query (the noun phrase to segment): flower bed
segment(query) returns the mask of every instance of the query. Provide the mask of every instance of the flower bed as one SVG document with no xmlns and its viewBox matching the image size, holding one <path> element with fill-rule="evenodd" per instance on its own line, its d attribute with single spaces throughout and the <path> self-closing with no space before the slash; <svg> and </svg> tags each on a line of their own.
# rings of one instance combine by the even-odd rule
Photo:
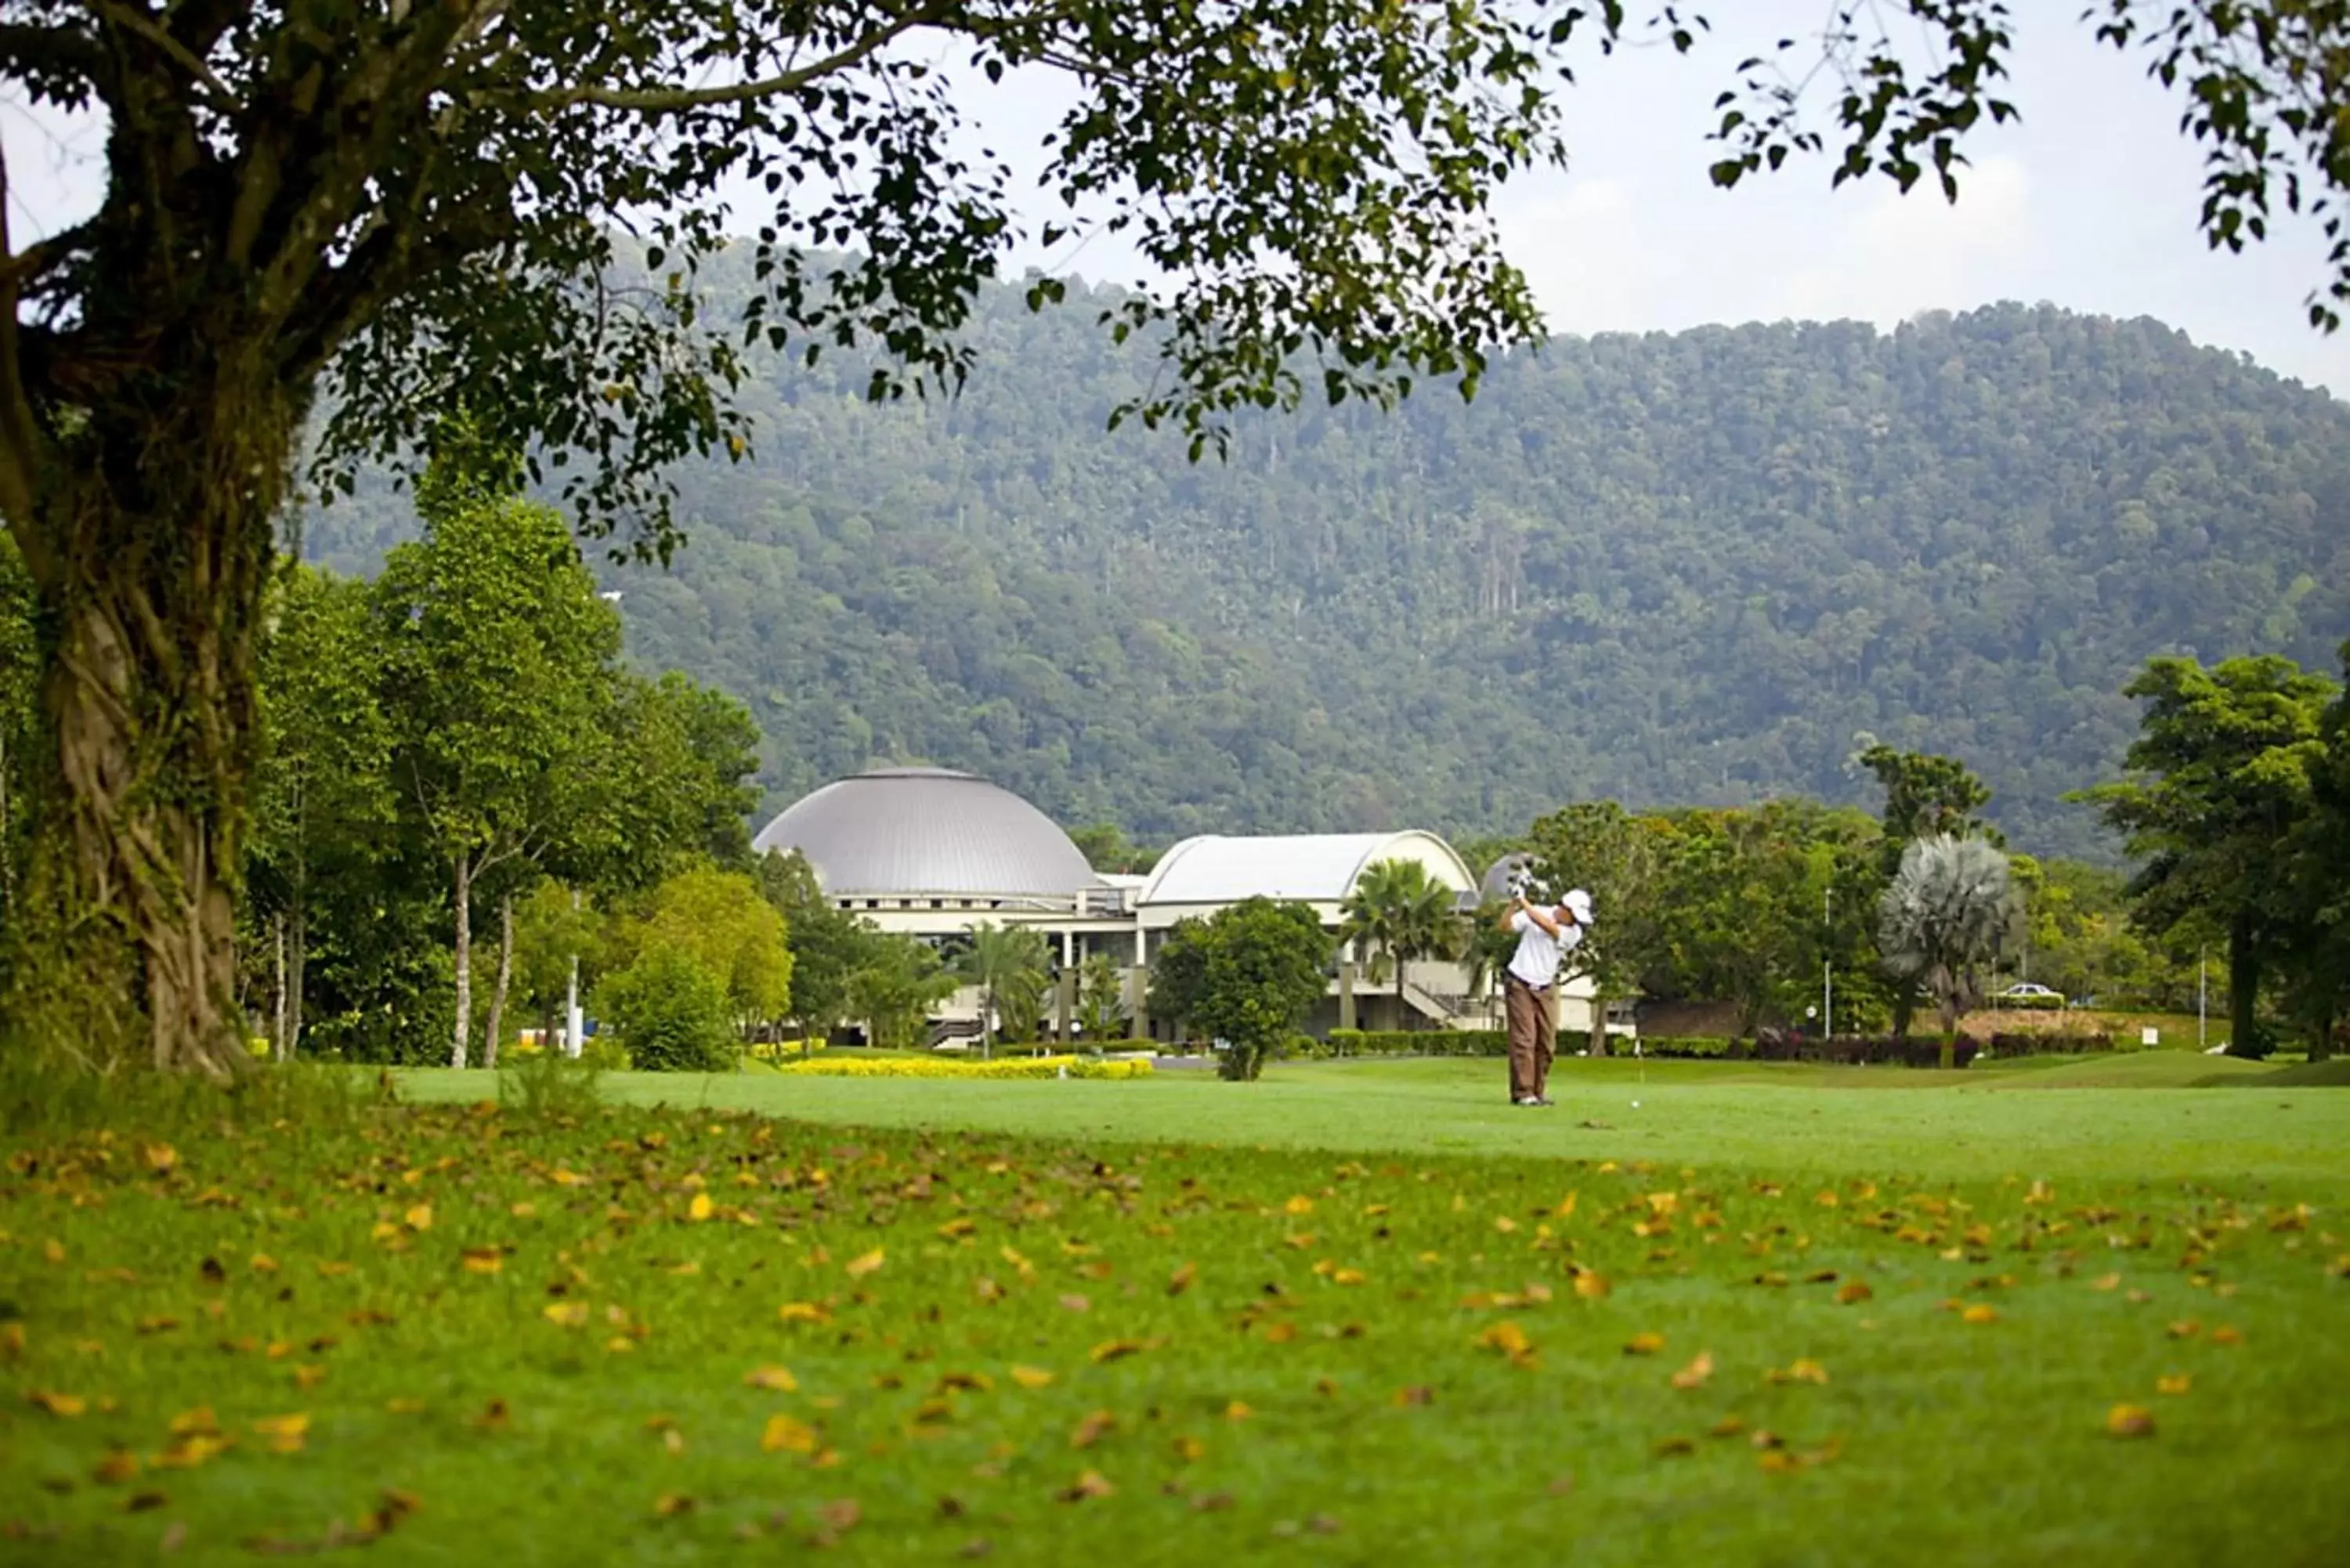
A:
<svg viewBox="0 0 2350 1568">
<path fill-rule="evenodd" d="M 1154 1069 L 1149 1060 L 1101 1060 L 1066 1054 L 1038 1057 L 1014 1057 L 989 1061 L 904 1057 L 861 1060 L 836 1057 L 779 1063 L 772 1069 L 779 1075 L 880 1078 L 909 1078 L 1050 1079 L 1058 1077 L 1123 1080 L 1149 1076 Z"/>
</svg>

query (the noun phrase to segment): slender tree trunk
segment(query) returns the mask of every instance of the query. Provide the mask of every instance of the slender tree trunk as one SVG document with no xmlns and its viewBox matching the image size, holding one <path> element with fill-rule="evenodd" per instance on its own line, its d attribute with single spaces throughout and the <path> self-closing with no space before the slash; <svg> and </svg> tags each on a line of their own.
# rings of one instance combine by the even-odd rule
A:
<svg viewBox="0 0 2350 1568">
<path fill-rule="evenodd" d="M 272 1044 L 274 1059 L 282 1064 L 290 1058 L 287 1031 L 288 942 L 286 916 L 281 912 L 273 918 L 274 976 L 275 981 L 272 1019 Z"/>
<path fill-rule="evenodd" d="M 291 914 L 289 923 L 289 968 L 288 1011 L 286 1054 L 288 1061 L 297 1058 L 305 1018 L 305 1000 L 307 981 L 307 915 L 304 904 L 297 901 Z"/>
<path fill-rule="evenodd" d="M 2230 931 L 2229 972 L 2231 1036 L 2227 1054 L 2238 1056 L 2257 1055 L 2260 1052 L 2257 1014 L 2257 1003 L 2262 965 L 2253 921 L 2250 913 L 2240 913 L 2232 919 Z"/>
<path fill-rule="evenodd" d="M 453 857 L 454 879 L 454 974 L 455 1012 L 451 1065 L 460 1069 L 467 1067 L 472 1004 L 470 967 L 471 949 L 470 893 L 473 865 L 470 852 L 462 852 Z"/>
<path fill-rule="evenodd" d="M 486 1023 L 484 1066 L 494 1069 L 498 1065 L 504 1015 L 509 991 L 512 968 L 514 925 L 513 919 L 513 895 L 509 892 L 501 897 L 499 966 Z"/>
<path fill-rule="evenodd" d="M 276 395 L 267 372 L 222 365 L 203 344 L 167 336 L 124 374 L 148 384 L 153 397 L 107 396 L 76 429 L 39 438 L 32 472 L 12 469 L 10 524 L 40 597 L 45 645 L 44 708 L 54 742 L 56 821 L 42 836 L 43 885 L 67 936 L 45 959 L 36 989 L 85 1057 L 140 1054 L 159 1068 L 230 1078 L 249 1065 L 238 1002 L 233 912 L 256 734 L 255 653 L 274 514 L 299 411 Z"/>
</svg>

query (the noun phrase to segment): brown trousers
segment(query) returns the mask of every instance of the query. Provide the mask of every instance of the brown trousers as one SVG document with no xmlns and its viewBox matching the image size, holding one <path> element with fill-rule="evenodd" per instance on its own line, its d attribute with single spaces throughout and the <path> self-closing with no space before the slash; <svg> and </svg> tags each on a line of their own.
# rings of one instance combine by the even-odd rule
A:
<svg viewBox="0 0 2350 1568">
<path fill-rule="evenodd" d="M 1504 989 L 1508 1031 L 1508 1050 L 1511 1099 L 1513 1104 L 1530 1096 L 1539 1097 L 1544 1094 L 1554 1047 L 1548 990 L 1536 991 L 1513 975 L 1505 977 Z"/>
</svg>

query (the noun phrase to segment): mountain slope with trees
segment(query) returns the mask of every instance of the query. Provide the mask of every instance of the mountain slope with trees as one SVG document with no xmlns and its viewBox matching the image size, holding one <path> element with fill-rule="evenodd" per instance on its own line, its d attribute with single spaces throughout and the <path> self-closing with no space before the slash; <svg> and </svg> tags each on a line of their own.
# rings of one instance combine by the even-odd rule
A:
<svg viewBox="0 0 2350 1568">
<path fill-rule="evenodd" d="M 1996 792 L 1987 815 L 2033 851 L 2112 857 L 2092 810 L 2059 797 L 2113 775 L 2137 724 L 2123 687 L 2151 654 L 2280 652 L 2323 670 L 2350 627 L 2350 408 L 2161 326 L 2009 305 L 1878 331 L 1864 324 L 1776 325 L 1560 341 L 1495 362 L 1473 402 L 1427 385 L 1390 416 L 1350 407 L 1241 420 L 1227 460 L 1190 462 L 1179 436 L 1103 424 L 1149 369 L 1144 350 L 1108 347 L 1087 323 L 1118 296 L 1072 286 L 1071 309 L 1031 316 L 1014 287 L 988 291 L 974 327 L 980 368 L 959 400 L 872 405 L 855 358 L 764 367 L 743 400 L 757 423 L 755 456 L 677 474 L 689 540 L 670 566 L 610 566 L 634 658 L 724 688 L 749 703 L 764 734 L 770 805 L 875 761 L 917 759 L 980 771 L 1068 821 L 1117 820 L 1139 837 L 1425 823 L 1458 833 L 1513 832 L 1564 800 L 1609 796 L 1640 805 L 1737 804 L 1786 792 L 1857 805 L 1875 786 L 1856 758 L 1873 741 L 1962 757 Z M 408 512 L 362 497 L 307 519 L 308 554 L 346 570 L 371 570 Z"/>
</svg>

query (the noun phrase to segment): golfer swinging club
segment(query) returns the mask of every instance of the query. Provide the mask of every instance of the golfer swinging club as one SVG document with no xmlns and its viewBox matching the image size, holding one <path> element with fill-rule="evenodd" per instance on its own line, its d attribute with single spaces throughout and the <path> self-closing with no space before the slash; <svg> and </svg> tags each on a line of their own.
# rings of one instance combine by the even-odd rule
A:
<svg viewBox="0 0 2350 1568">
<path fill-rule="evenodd" d="M 1580 943 L 1592 919 L 1591 897 L 1586 889 L 1573 889 L 1553 907 L 1536 907 L 1521 887 L 1513 908 L 1503 918 L 1502 929 L 1517 933 L 1519 940 L 1504 977 L 1512 1103 L 1522 1107 L 1552 1106 L 1544 1092 L 1555 1045 L 1549 1001 L 1565 955 Z"/>
</svg>

